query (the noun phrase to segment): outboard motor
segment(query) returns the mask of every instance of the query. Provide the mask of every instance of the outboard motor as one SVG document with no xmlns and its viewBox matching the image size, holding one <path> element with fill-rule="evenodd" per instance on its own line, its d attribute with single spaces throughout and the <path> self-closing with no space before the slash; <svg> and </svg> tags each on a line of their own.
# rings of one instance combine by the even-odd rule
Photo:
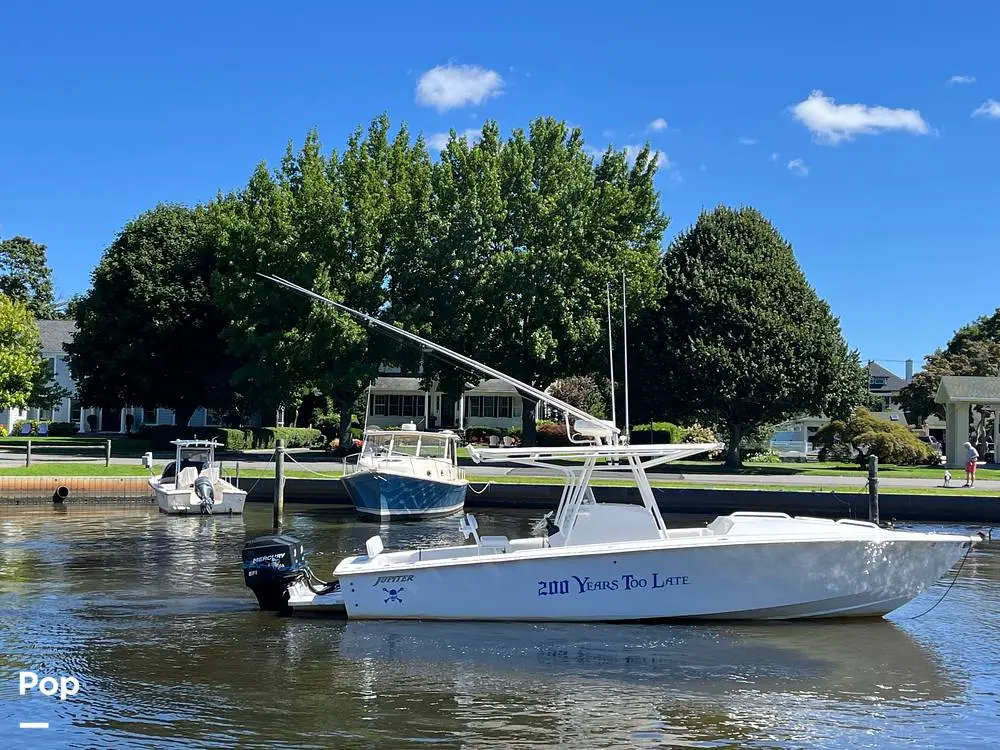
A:
<svg viewBox="0 0 1000 750">
<path fill-rule="evenodd" d="M 198 476 L 194 483 L 194 490 L 196 495 L 201 501 L 201 510 L 203 514 L 211 514 L 215 501 L 213 484 L 210 478 L 203 476 Z"/>
<path fill-rule="evenodd" d="M 285 612 L 289 611 L 287 592 L 288 587 L 295 581 L 306 574 L 306 564 L 302 543 L 296 538 L 285 535 L 269 535 L 255 538 L 244 544 L 242 555 L 245 585 L 253 591 L 262 610 L 266 611 Z"/>
</svg>

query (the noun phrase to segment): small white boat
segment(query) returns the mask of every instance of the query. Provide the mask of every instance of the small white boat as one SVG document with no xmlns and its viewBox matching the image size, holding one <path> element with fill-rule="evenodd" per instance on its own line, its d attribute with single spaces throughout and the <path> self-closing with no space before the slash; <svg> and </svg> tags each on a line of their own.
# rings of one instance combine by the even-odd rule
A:
<svg viewBox="0 0 1000 750">
<path fill-rule="evenodd" d="M 534 621 L 633 621 L 671 619 L 787 619 L 885 615 L 929 588 L 983 537 L 886 529 L 865 521 L 794 518 L 782 513 L 740 513 L 719 517 L 705 526 L 669 528 L 660 514 L 646 471 L 656 465 L 721 448 L 721 444 L 622 445 L 616 427 L 493 368 L 332 301 L 326 301 L 370 324 L 437 352 L 462 365 L 510 382 L 515 388 L 562 411 L 574 446 L 551 448 L 495 448 L 469 451 L 477 462 L 510 462 L 556 470 L 566 478 L 561 500 L 542 535 L 519 539 L 479 535 L 475 518 L 462 515 L 459 527 L 472 544 L 386 551 L 379 535 L 366 541 L 366 554 L 347 557 L 335 567 L 333 582 L 323 582 L 305 565 L 301 543 L 289 537 L 265 537 L 250 541 L 242 551 L 245 580 L 263 609 L 298 612 L 326 611 L 356 619 L 501 620 Z M 589 482 L 599 462 L 603 469 L 629 472 L 636 488 L 636 504 L 598 503 Z M 319 300 L 321 296 L 279 280 Z"/>
<path fill-rule="evenodd" d="M 149 482 L 161 512 L 176 515 L 199 514 L 242 514 L 247 493 L 224 479 L 220 473 L 220 464 L 215 461 L 215 448 L 220 445 L 212 440 L 176 440 L 171 443 L 176 446 L 175 460 L 167 465 L 159 477 L 150 477 Z M 147 468 L 152 468 L 152 455 L 148 453 L 143 456 L 143 465 Z"/>
<path fill-rule="evenodd" d="M 409 520 L 450 515 L 463 509 L 467 485 L 464 470 L 457 466 L 458 435 L 449 431 L 433 432 L 417 431 L 414 424 L 408 423 L 400 430 L 367 430 L 360 454 L 344 459 L 342 481 L 359 515 L 383 521 L 405 519 Z"/>
</svg>

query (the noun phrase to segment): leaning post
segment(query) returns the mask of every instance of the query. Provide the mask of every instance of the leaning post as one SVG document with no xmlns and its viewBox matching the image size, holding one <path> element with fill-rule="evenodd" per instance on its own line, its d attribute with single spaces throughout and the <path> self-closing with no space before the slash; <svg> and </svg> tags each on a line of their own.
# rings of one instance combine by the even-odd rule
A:
<svg viewBox="0 0 1000 750">
<path fill-rule="evenodd" d="M 106 467 L 110 466 L 111 453 L 112 441 L 107 438 L 105 446 L 105 463 Z"/>
<path fill-rule="evenodd" d="M 283 439 L 278 439 L 275 454 L 275 478 L 273 502 L 273 526 L 276 531 L 280 530 L 283 518 L 284 488 L 284 464 L 285 442 Z"/>
<path fill-rule="evenodd" d="M 31 439 L 27 439 L 26 449 L 25 466 L 30 468 L 31 463 L 31 459 L 32 443 Z"/>
<path fill-rule="evenodd" d="M 878 458 L 875 454 L 868 457 L 868 478 L 869 500 L 869 519 L 872 523 L 879 524 L 878 485 Z"/>
</svg>

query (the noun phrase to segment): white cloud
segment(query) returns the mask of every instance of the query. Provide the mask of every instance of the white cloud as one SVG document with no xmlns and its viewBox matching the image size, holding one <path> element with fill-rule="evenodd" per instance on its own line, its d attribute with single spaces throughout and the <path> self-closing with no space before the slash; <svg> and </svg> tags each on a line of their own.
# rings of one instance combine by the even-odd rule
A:
<svg viewBox="0 0 1000 750">
<path fill-rule="evenodd" d="M 798 176 L 803 177 L 807 176 L 809 172 L 809 168 L 808 167 L 801 158 L 797 158 L 788 162 L 787 167 L 792 173 Z"/>
<path fill-rule="evenodd" d="M 450 132 L 435 132 L 426 137 L 426 141 L 428 148 L 438 151 L 442 151 L 447 145 L 450 139 Z M 459 138 L 465 137 L 471 146 L 480 140 L 482 134 L 480 129 L 473 128 L 469 128 L 457 133 Z"/>
<path fill-rule="evenodd" d="M 780 157 L 779 153 L 775 152 L 771 152 L 770 158 L 772 162 L 776 162 L 778 161 Z"/>
<path fill-rule="evenodd" d="M 964 75 L 954 75 L 946 82 L 949 84 L 970 84 L 975 82 L 976 80 L 974 76 Z"/>
<path fill-rule="evenodd" d="M 672 168 L 674 166 L 665 152 L 661 150 L 653 150 L 652 154 L 658 169 L 665 170 Z M 623 147 L 628 161 L 633 164 L 644 147 L 640 145 L 632 144 L 628 144 Z"/>
<path fill-rule="evenodd" d="M 666 130 L 668 126 L 667 122 L 664 118 L 660 117 L 655 119 L 648 124 L 647 130 L 651 132 L 656 132 Z"/>
<path fill-rule="evenodd" d="M 743 136 L 738 137 L 738 144 L 746 146 L 752 146 L 757 144 L 757 140 L 749 137 Z"/>
<path fill-rule="evenodd" d="M 477 66 L 467 65 L 448 65 L 435 67 L 423 73 L 418 80 L 416 90 L 416 101 L 420 104 L 436 108 L 439 112 L 472 104 L 480 104 L 488 98 L 499 96 L 502 92 L 504 83 L 502 78 L 497 72 Z"/>
<path fill-rule="evenodd" d="M 844 140 L 850 140 L 859 133 L 876 134 L 893 130 L 902 130 L 920 134 L 930 133 L 929 126 L 916 109 L 896 109 L 879 106 L 870 107 L 863 104 L 836 104 L 833 98 L 824 96 L 820 90 L 814 90 L 808 98 L 792 107 L 793 116 L 811 131 L 818 142 L 832 145 Z"/>
<path fill-rule="evenodd" d="M 971 114 L 972 117 L 985 117 L 991 119 L 1000 119 L 1000 102 L 993 99 L 989 99 L 981 105 L 975 110 Z"/>
</svg>

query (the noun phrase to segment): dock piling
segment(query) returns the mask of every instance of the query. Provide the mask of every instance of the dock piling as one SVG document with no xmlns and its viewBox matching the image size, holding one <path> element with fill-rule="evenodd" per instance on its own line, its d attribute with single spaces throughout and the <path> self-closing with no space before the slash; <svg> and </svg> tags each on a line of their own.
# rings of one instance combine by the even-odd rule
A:
<svg viewBox="0 0 1000 750">
<path fill-rule="evenodd" d="M 28 439 L 26 445 L 25 467 L 30 467 L 31 463 L 31 459 L 32 443 L 31 439 Z"/>
<path fill-rule="evenodd" d="M 869 502 L 869 520 L 877 525 L 879 524 L 878 478 L 878 458 L 875 454 L 868 457 L 868 480 Z"/>
<path fill-rule="evenodd" d="M 111 449 L 112 441 L 108 438 L 105 445 L 105 463 L 106 467 L 110 466 L 111 453 Z"/>
<path fill-rule="evenodd" d="M 283 439 L 278 439 L 275 453 L 275 475 L 273 509 L 273 526 L 276 531 L 280 531 L 283 518 L 284 490 L 284 464 L 285 442 Z"/>
</svg>

